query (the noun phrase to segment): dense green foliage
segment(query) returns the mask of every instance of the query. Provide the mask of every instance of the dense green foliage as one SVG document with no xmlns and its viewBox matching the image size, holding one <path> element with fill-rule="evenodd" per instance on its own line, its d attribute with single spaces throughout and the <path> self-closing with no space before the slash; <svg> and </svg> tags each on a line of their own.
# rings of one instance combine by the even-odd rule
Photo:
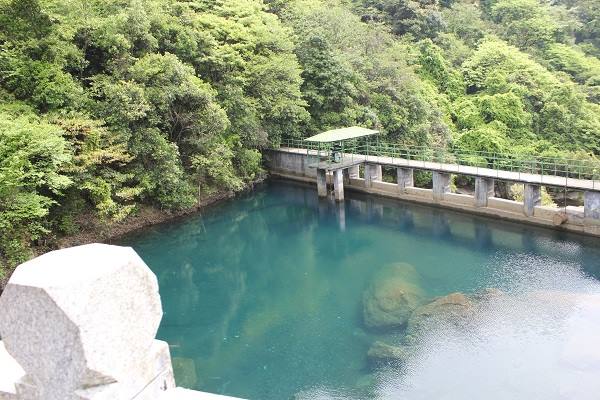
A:
<svg viewBox="0 0 600 400">
<path fill-rule="evenodd" d="M 600 154 L 600 9 L 598 0 L 479 0 L 59 0 L 0 0 L 0 260 L 12 265 L 28 257 L 33 244 L 77 231 L 81 214 L 107 221 L 121 221 L 144 204 L 170 210 L 190 207 L 213 191 L 239 191 L 261 174 L 261 149 L 289 137 L 300 137 L 329 128 L 356 124 L 380 129 L 387 140 L 418 145 L 458 147 L 463 150 L 502 152 L 590 159 Z"/>
</svg>

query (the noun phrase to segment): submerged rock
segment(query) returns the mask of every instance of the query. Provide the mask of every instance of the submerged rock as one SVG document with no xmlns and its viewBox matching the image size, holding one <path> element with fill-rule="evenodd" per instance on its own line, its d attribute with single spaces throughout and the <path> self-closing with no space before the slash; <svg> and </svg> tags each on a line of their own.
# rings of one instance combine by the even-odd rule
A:
<svg viewBox="0 0 600 400">
<path fill-rule="evenodd" d="M 402 363 L 406 361 L 411 352 L 411 347 L 400 345 L 398 346 L 394 345 L 390 345 L 380 341 L 375 341 L 368 351 L 367 355 L 370 362 L 377 364 Z"/>
<path fill-rule="evenodd" d="M 378 273 L 369 287 L 365 292 L 363 298 L 363 313 L 365 325 L 370 328 L 378 328 L 376 329 L 399 327 L 406 323 L 412 311 L 422 303 L 424 295 L 419 283 L 419 276 L 414 267 L 405 263 L 400 263 L 388 266 Z"/>
<path fill-rule="evenodd" d="M 468 317 L 471 315 L 474 309 L 474 304 L 471 298 L 462 293 L 456 292 L 448 295 L 439 297 L 428 303 L 417 308 L 411 315 L 408 321 L 406 332 L 407 339 L 413 339 L 422 333 L 426 330 L 445 324 L 451 324 L 454 326 L 459 326 L 467 322 Z"/>
<path fill-rule="evenodd" d="M 353 390 L 354 398 L 361 399 L 371 399 L 376 398 L 376 394 L 378 382 L 377 375 L 373 373 L 368 373 L 358 378 L 354 386 Z"/>
</svg>

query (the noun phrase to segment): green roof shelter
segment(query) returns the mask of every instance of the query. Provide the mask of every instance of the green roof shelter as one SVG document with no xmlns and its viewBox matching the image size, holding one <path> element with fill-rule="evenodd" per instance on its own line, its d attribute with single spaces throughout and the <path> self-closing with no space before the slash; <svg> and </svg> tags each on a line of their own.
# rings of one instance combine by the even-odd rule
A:
<svg viewBox="0 0 600 400">
<path fill-rule="evenodd" d="M 313 142 L 328 143 L 337 142 L 341 142 L 346 140 L 355 139 L 368 136 L 379 133 L 379 131 L 355 126 L 349 127 L 331 130 L 326 131 L 305 139 L 305 141 Z"/>
<path fill-rule="evenodd" d="M 310 167 L 319 169 L 332 170 L 343 168 L 356 164 L 355 155 L 362 154 L 360 149 L 366 145 L 368 152 L 369 136 L 379 133 L 379 131 L 356 126 L 329 130 L 303 140 L 307 142 L 311 142 L 314 146 L 312 150 L 316 150 L 317 162 L 310 165 Z M 366 141 L 361 141 L 362 138 L 366 138 Z"/>
<path fill-rule="evenodd" d="M 326 131 L 303 140 L 316 145 L 312 153 L 307 149 L 307 157 L 316 156 L 316 161 L 308 166 L 317 169 L 317 187 L 319 196 L 323 197 L 327 195 L 327 176 L 328 172 L 332 172 L 333 178 L 335 199 L 339 201 L 343 200 L 344 196 L 343 191 L 343 170 L 352 167 L 357 169 L 359 164 L 364 163 L 365 158 L 361 149 L 365 145 L 368 153 L 369 137 L 378 133 L 380 131 L 355 126 L 331 130 Z M 363 137 L 366 141 L 362 141 Z"/>
</svg>

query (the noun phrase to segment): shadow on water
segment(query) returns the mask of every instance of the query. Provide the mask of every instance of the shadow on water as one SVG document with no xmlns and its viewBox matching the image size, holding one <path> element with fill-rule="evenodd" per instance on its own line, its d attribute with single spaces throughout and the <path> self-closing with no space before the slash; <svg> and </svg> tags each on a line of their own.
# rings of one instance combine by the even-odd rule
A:
<svg viewBox="0 0 600 400">
<path fill-rule="evenodd" d="M 158 335 L 170 343 L 177 381 L 182 386 L 254 400 L 339 398 L 356 399 L 464 399 L 483 394 L 490 399 L 558 399 L 560 393 L 570 393 L 586 400 L 584 388 L 598 393 L 595 381 L 585 381 L 598 371 L 591 343 L 600 328 L 592 317 L 600 270 L 600 240 L 349 192 L 344 203 L 318 199 L 314 187 L 284 182 L 270 182 L 256 191 L 209 208 L 196 216 L 148 229 L 122 239 L 121 244 L 132 245 L 158 276 L 165 314 Z M 372 364 L 366 355 L 376 342 L 406 346 L 407 322 L 390 329 L 374 329 L 365 325 L 365 298 L 381 274 L 400 269 L 411 271 L 410 280 L 422 306 L 456 291 L 475 299 L 478 292 L 495 287 L 501 295 L 474 302 L 465 326 L 438 324 L 412 340 L 409 355 L 393 368 Z M 573 332 L 580 332 L 579 345 L 573 344 Z M 574 389 L 574 377 L 581 377 L 583 384 Z M 544 377 L 552 384 L 540 385 Z"/>
</svg>

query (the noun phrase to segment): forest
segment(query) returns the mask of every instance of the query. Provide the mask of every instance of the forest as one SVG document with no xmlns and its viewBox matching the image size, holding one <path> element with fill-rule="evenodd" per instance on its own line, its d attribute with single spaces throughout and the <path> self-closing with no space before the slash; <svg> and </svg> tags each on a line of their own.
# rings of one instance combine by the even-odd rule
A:
<svg viewBox="0 0 600 400">
<path fill-rule="evenodd" d="M 283 138 L 301 138 L 330 128 L 355 125 L 379 129 L 387 141 L 407 144 L 591 160 L 600 156 L 600 3 L 596 0 L 79 0 L 0 0 L 0 283 L 18 263 L 55 246 L 57 239 L 82 231 L 82 221 L 91 219 L 103 226 L 122 224 L 147 207 L 167 213 L 193 208 L 207 195 L 243 190 L 263 174 L 261 150 L 279 144 Z"/>
</svg>

